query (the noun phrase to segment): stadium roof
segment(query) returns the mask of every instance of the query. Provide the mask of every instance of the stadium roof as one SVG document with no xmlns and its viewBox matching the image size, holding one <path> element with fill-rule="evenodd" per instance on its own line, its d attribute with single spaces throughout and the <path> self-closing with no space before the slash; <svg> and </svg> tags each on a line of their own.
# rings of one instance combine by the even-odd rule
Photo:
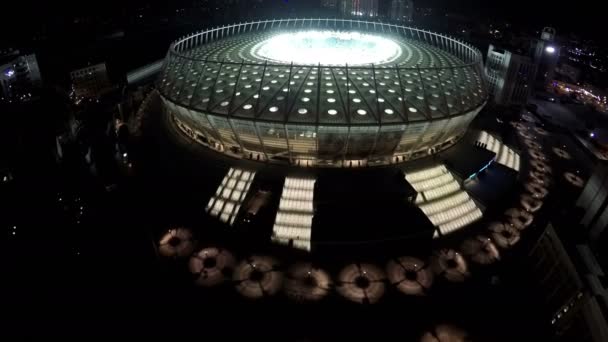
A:
<svg viewBox="0 0 608 342">
<path fill-rule="evenodd" d="M 366 27 L 355 24 L 352 30 L 366 32 L 362 36 L 355 34 L 340 36 L 328 20 L 323 27 L 316 19 L 308 23 L 301 20 L 291 28 L 289 21 L 281 27 L 263 30 L 251 23 L 241 24 L 213 30 L 209 39 L 209 30 L 184 39 L 172 45 L 160 83 L 161 92 L 166 99 L 186 109 L 240 119 L 283 123 L 339 125 L 401 124 L 409 122 L 437 120 L 448 117 L 466 114 L 478 108 L 485 102 L 486 96 L 480 73 L 481 54 L 467 45 L 451 38 L 415 29 L 402 27 L 402 32 L 394 25 L 367 23 Z M 314 54 L 301 59 L 296 55 L 276 52 L 277 44 L 286 44 L 286 48 L 304 52 L 307 47 L 317 52 L 342 53 L 346 63 L 339 65 L 336 60 L 319 59 L 318 63 L 295 64 L 287 62 L 292 55 L 297 62 L 314 61 Z M 388 54 L 375 55 L 372 51 L 378 47 L 384 47 L 390 50 Z M 299 43 L 290 45 L 286 43 L 285 35 L 292 35 Z M 365 55 L 356 58 L 357 50 Z M 378 63 L 361 63 L 374 61 Z"/>
</svg>

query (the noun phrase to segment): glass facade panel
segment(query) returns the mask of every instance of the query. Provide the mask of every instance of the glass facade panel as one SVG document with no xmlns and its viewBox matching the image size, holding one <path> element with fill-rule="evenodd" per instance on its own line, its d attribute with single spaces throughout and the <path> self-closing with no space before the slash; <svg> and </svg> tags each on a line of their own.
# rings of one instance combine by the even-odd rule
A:
<svg viewBox="0 0 608 342">
<path fill-rule="evenodd" d="M 289 154 L 284 125 L 280 124 L 262 122 L 258 122 L 256 125 L 260 136 L 263 141 L 265 151 L 269 158 L 284 159 L 289 159 Z"/>
<path fill-rule="evenodd" d="M 426 122 L 419 122 L 417 123 L 413 123 L 407 126 L 407 128 L 403 135 L 399 144 L 396 151 L 398 153 L 406 153 L 411 152 L 413 148 L 420 139 L 422 135 L 430 123 Z"/>
<path fill-rule="evenodd" d="M 382 126 L 380 129 L 380 133 L 377 140 L 375 148 L 373 153 L 373 157 L 381 157 L 392 156 L 392 155 L 401 141 L 403 135 L 406 128 L 406 125 L 392 125 L 390 126 Z"/>
<path fill-rule="evenodd" d="M 218 131 L 217 132 L 215 128 L 211 126 L 205 114 L 196 112 L 192 112 L 191 116 L 196 125 L 197 128 L 206 135 L 206 137 L 209 141 L 210 144 L 219 143 L 223 143 Z"/>
<path fill-rule="evenodd" d="M 289 142 L 289 146 L 291 150 L 291 154 L 293 158 L 312 159 L 316 158 L 317 154 L 317 135 L 315 126 L 288 125 L 287 128 Z"/>
<path fill-rule="evenodd" d="M 234 152 L 240 150 L 240 146 L 234 133 L 227 119 L 227 118 L 209 115 L 207 117 L 212 125 L 216 130 L 218 132 L 222 142 L 223 142 L 225 148 L 230 150 Z"/>
<path fill-rule="evenodd" d="M 199 122 L 197 119 L 202 116 L 200 113 L 193 112 L 179 107 L 177 117 L 189 126 L 189 128 L 193 130 L 196 136 L 195 138 L 205 143 L 209 144 L 213 137 Z"/>
<path fill-rule="evenodd" d="M 318 126 L 318 158 L 331 161 L 339 161 L 343 159 L 348 140 L 349 128 L 345 126 L 344 127 L 336 126 Z"/>
<path fill-rule="evenodd" d="M 262 144 L 258 136 L 253 122 L 249 121 L 235 119 L 231 119 L 232 125 L 234 129 L 238 135 L 243 147 L 246 151 L 262 153 L 264 152 L 263 149 Z"/>
<path fill-rule="evenodd" d="M 414 149 L 417 151 L 426 150 L 432 147 L 438 137 L 442 134 L 446 124 L 449 121 L 447 120 L 440 120 L 431 122 L 428 128 L 422 137 L 419 145 Z"/>
<path fill-rule="evenodd" d="M 457 135 L 463 125 L 464 118 L 462 117 L 453 117 L 455 118 L 451 118 L 444 130 L 444 132 L 440 139 L 440 140 L 437 141 L 437 144 L 441 144 L 451 139 Z"/>
<path fill-rule="evenodd" d="M 378 126 L 353 126 L 350 130 L 346 159 L 367 159 L 373 151 L 376 141 L 377 135 L 379 128 Z"/>
</svg>

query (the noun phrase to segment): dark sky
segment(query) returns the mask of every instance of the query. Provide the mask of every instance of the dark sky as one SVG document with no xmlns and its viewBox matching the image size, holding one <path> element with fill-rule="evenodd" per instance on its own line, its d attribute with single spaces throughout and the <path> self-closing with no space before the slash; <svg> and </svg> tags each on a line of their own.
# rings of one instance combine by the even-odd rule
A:
<svg viewBox="0 0 608 342">
<path fill-rule="evenodd" d="M 608 17 L 602 6 L 598 5 L 599 1 L 585 0 L 580 0 L 567 2 L 552 0 L 428 0 L 415 0 L 416 6 L 421 6 L 425 4 L 475 15 L 489 16 L 506 19 L 514 22 L 539 26 L 554 26 L 562 31 L 579 32 L 592 35 L 596 38 L 604 38 L 603 28 L 604 22 Z"/>
<path fill-rule="evenodd" d="M 526 24 L 536 24 L 533 26 L 555 26 L 560 32 L 569 31 L 581 32 L 599 39 L 605 39 L 602 28 L 607 17 L 603 8 L 597 4 L 601 1 L 585 0 L 570 1 L 566 6 L 562 1 L 550 0 L 414 0 L 416 7 L 433 7 L 451 11 L 455 11 L 483 18 L 490 18 L 505 19 Z M 66 0 L 49 1 L 45 0 L 20 0 L 8 2 L 4 8 L 3 24 L 14 24 L 22 27 L 28 20 L 61 20 L 64 15 L 76 11 L 83 10 L 95 13 L 119 13 L 123 11 L 125 6 L 135 6 L 135 3 L 153 3 L 167 7 L 180 2 L 194 2 L 192 0 L 92 0 L 75 2 Z M 294 6 L 316 6 L 320 0 L 287 0 Z M 280 2 L 285 0 L 265 0 Z"/>
</svg>

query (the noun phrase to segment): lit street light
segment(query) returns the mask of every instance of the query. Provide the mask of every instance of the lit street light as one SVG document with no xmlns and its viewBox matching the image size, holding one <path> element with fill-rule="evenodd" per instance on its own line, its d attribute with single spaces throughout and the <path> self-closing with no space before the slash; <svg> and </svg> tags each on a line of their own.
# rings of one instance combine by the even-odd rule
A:
<svg viewBox="0 0 608 342">
<path fill-rule="evenodd" d="M 552 46 L 547 46 L 546 48 L 546 52 L 550 54 L 551 54 L 555 53 L 556 49 Z"/>
</svg>

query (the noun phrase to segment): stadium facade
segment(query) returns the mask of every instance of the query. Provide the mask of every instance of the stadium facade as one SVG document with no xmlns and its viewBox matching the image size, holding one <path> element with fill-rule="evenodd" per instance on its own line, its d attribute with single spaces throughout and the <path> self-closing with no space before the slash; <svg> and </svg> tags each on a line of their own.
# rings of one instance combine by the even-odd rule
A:
<svg viewBox="0 0 608 342">
<path fill-rule="evenodd" d="M 392 24 L 355 20 L 331 19 L 285 19 L 240 23 L 199 32 L 180 39 L 171 44 L 159 83 L 164 108 L 177 126 L 192 139 L 215 150 L 237 157 L 305 166 L 326 166 L 337 167 L 381 165 L 411 160 L 433 154 L 454 144 L 464 135 L 470 123 L 486 103 L 487 93 L 482 75 L 483 61 L 481 51 L 457 39 L 424 30 Z"/>
</svg>

